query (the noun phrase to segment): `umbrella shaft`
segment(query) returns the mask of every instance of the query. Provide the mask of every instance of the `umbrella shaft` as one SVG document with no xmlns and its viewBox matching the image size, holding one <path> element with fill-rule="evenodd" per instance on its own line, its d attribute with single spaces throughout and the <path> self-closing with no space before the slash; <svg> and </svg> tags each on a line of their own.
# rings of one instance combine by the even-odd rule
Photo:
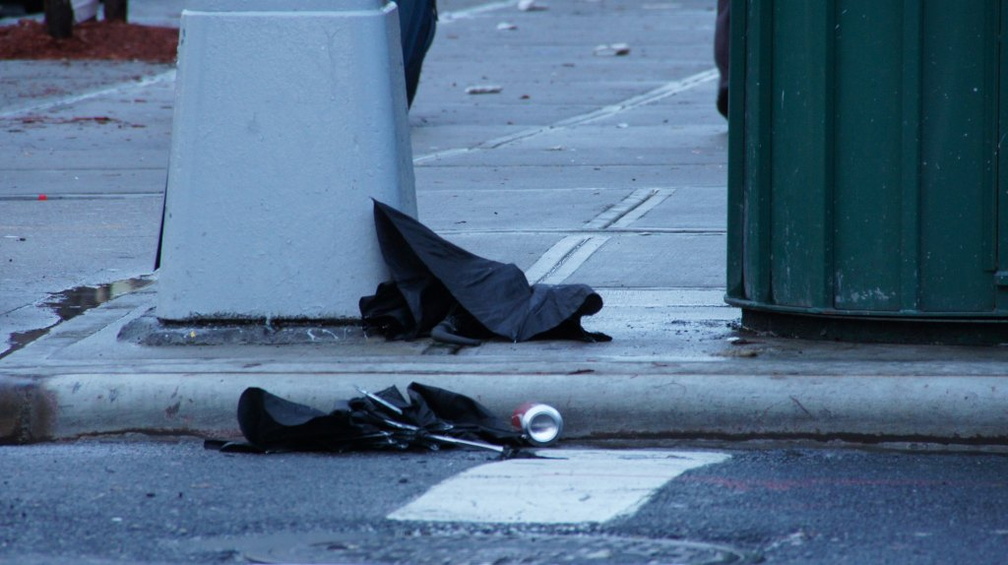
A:
<svg viewBox="0 0 1008 565">
<path fill-rule="evenodd" d="M 428 437 L 444 442 L 481 448 L 491 450 L 500 453 L 504 453 L 504 447 L 482 442 L 466 440 L 452 437 L 433 434 L 428 434 Z"/>
</svg>

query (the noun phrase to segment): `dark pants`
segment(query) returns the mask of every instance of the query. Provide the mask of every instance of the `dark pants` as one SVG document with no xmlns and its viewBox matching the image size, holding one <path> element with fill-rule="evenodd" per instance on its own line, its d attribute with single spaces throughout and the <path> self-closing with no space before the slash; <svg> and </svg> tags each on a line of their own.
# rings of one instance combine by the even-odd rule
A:
<svg viewBox="0 0 1008 565">
<path fill-rule="evenodd" d="M 728 101 L 730 22 L 730 0 L 718 0 L 714 46 L 714 57 L 720 75 L 719 79 L 717 99 L 717 109 L 723 116 L 727 117 Z"/>
</svg>

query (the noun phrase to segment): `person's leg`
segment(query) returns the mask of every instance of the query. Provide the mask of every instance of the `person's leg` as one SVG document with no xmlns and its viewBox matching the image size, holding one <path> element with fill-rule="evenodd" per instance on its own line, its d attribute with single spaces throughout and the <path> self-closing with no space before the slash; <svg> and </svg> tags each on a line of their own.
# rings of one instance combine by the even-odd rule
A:
<svg viewBox="0 0 1008 565">
<path fill-rule="evenodd" d="M 729 59 L 730 15 L 730 0 L 717 0 L 717 12 L 715 33 L 714 52 L 715 61 L 720 74 L 718 87 L 717 102 L 717 109 L 723 116 L 727 117 L 728 103 Z"/>
</svg>

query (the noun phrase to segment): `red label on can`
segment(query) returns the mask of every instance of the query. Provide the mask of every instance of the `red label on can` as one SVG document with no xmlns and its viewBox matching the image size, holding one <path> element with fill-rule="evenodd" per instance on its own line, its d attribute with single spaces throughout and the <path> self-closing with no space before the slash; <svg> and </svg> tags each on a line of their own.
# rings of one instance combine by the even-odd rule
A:
<svg viewBox="0 0 1008 565">
<path fill-rule="evenodd" d="M 523 428 L 522 418 L 527 411 L 538 405 L 536 402 L 526 402 L 517 407 L 512 414 L 511 421 L 512 426 L 517 429 L 522 430 Z"/>
</svg>

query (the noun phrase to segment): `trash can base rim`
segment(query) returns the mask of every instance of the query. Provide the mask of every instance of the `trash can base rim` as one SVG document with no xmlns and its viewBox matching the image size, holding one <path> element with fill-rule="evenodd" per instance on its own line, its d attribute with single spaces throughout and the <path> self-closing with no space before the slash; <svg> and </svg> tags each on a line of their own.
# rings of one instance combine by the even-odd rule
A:
<svg viewBox="0 0 1008 565">
<path fill-rule="evenodd" d="M 945 345 L 997 345 L 1008 344 L 1008 317 L 969 318 L 959 317 L 911 316 L 849 315 L 829 314 L 760 309 L 742 306 L 741 324 L 744 329 L 759 332 L 768 332 L 783 337 L 868 343 L 926 344 Z"/>
</svg>

